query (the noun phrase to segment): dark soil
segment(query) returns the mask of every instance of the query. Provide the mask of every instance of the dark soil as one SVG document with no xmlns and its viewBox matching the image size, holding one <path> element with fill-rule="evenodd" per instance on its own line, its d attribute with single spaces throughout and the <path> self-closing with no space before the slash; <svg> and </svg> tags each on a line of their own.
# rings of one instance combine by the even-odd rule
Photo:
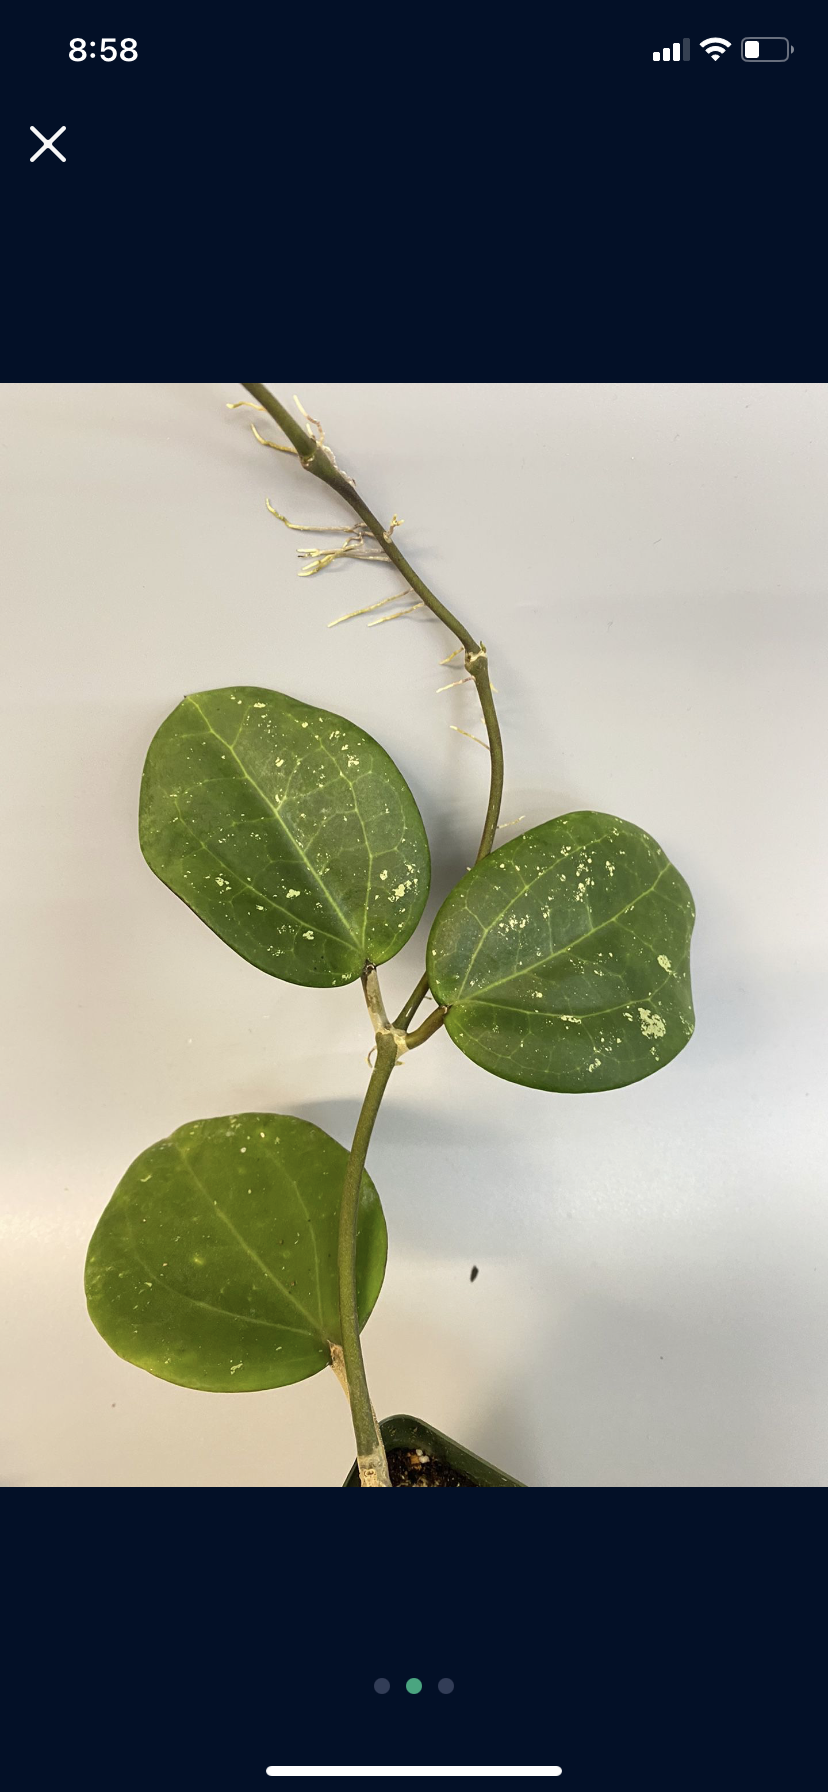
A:
<svg viewBox="0 0 828 1792">
<path fill-rule="evenodd" d="M 425 1459 L 412 1450 L 398 1448 L 388 1451 L 387 1457 L 392 1487 L 470 1487 L 476 1485 L 468 1477 L 452 1467 L 443 1458 L 435 1458 L 424 1452 Z"/>
</svg>

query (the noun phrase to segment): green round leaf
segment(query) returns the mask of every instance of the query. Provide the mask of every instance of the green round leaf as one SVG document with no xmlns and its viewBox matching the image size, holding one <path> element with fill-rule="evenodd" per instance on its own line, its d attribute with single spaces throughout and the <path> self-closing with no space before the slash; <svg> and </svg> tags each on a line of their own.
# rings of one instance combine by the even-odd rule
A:
<svg viewBox="0 0 828 1792">
<path fill-rule="evenodd" d="M 338 1217 L 348 1153 L 317 1126 L 300 1119 L 269 1114 L 246 1114 L 193 1122 L 143 1152 L 130 1166 L 102 1215 L 88 1248 L 85 1281 L 89 1313 L 98 1331 L 119 1356 L 163 1379 L 202 1391 L 233 1392 L 268 1389 L 304 1380 L 330 1363 L 329 1343 L 339 1343 L 337 1256 Z M 366 1323 L 383 1282 L 387 1249 L 386 1227 L 376 1188 L 364 1173 L 360 1201 L 357 1262 L 360 1321 Z"/>
<path fill-rule="evenodd" d="M 532 829 L 482 860 L 453 890 L 434 919 L 428 946 L 429 985 L 438 1002 L 449 1006 L 446 1029 L 465 1055 L 496 1075 L 536 1088 L 572 1094 L 619 1088 L 652 1074 L 677 1055 L 693 1032 L 694 1020 L 689 971 L 689 947 L 695 912 L 690 889 L 652 837 L 634 825 L 609 814 L 577 811 Z"/>
<path fill-rule="evenodd" d="M 396 954 L 414 931 L 426 904 L 430 878 L 430 855 L 422 821 L 411 792 L 391 759 L 375 740 L 343 718 L 264 688 L 237 687 L 189 695 L 163 723 L 151 743 L 143 773 L 140 810 L 140 846 L 153 871 L 241 956 L 283 981 L 330 988 L 355 981 L 366 961 L 381 964 Z"/>
</svg>

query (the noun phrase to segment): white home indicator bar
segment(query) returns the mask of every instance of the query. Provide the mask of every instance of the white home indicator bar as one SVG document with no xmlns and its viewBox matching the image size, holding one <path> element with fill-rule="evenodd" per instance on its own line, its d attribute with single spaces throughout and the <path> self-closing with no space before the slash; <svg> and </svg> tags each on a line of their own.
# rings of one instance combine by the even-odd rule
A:
<svg viewBox="0 0 828 1792">
<path fill-rule="evenodd" d="M 291 1766 L 271 1765 L 266 1768 L 267 1775 L 274 1777 L 381 1777 L 385 1776 L 404 1777 L 534 1777 L 561 1776 L 561 1766 L 335 1766 Z"/>
</svg>

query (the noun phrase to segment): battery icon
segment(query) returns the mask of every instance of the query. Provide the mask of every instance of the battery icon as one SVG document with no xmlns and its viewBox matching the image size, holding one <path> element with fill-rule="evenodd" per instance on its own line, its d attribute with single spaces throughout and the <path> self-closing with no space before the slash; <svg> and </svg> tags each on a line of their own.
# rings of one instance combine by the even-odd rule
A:
<svg viewBox="0 0 828 1792">
<path fill-rule="evenodd" d="M 742 59 L 749 62 L 774 63 L 787 61 L 794 48 L 785 37 L 753 37 L 743 39 L 741 45 Z"/>
</svg>

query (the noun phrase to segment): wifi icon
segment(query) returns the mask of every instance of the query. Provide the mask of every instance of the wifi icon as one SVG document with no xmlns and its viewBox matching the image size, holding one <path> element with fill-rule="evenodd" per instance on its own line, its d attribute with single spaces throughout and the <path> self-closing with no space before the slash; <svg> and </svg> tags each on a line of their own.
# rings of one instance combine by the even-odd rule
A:
<svg viewBox="0 0 828 1792">
<path fill-rule="evenodd" d="M 700 47 L 704 49 L 711 59 L 715 61 L 721 58 L 725 51 L 731 47 L 730 41 L 720 37 L 710 37 L 701 41 Z"/>
</svg>

